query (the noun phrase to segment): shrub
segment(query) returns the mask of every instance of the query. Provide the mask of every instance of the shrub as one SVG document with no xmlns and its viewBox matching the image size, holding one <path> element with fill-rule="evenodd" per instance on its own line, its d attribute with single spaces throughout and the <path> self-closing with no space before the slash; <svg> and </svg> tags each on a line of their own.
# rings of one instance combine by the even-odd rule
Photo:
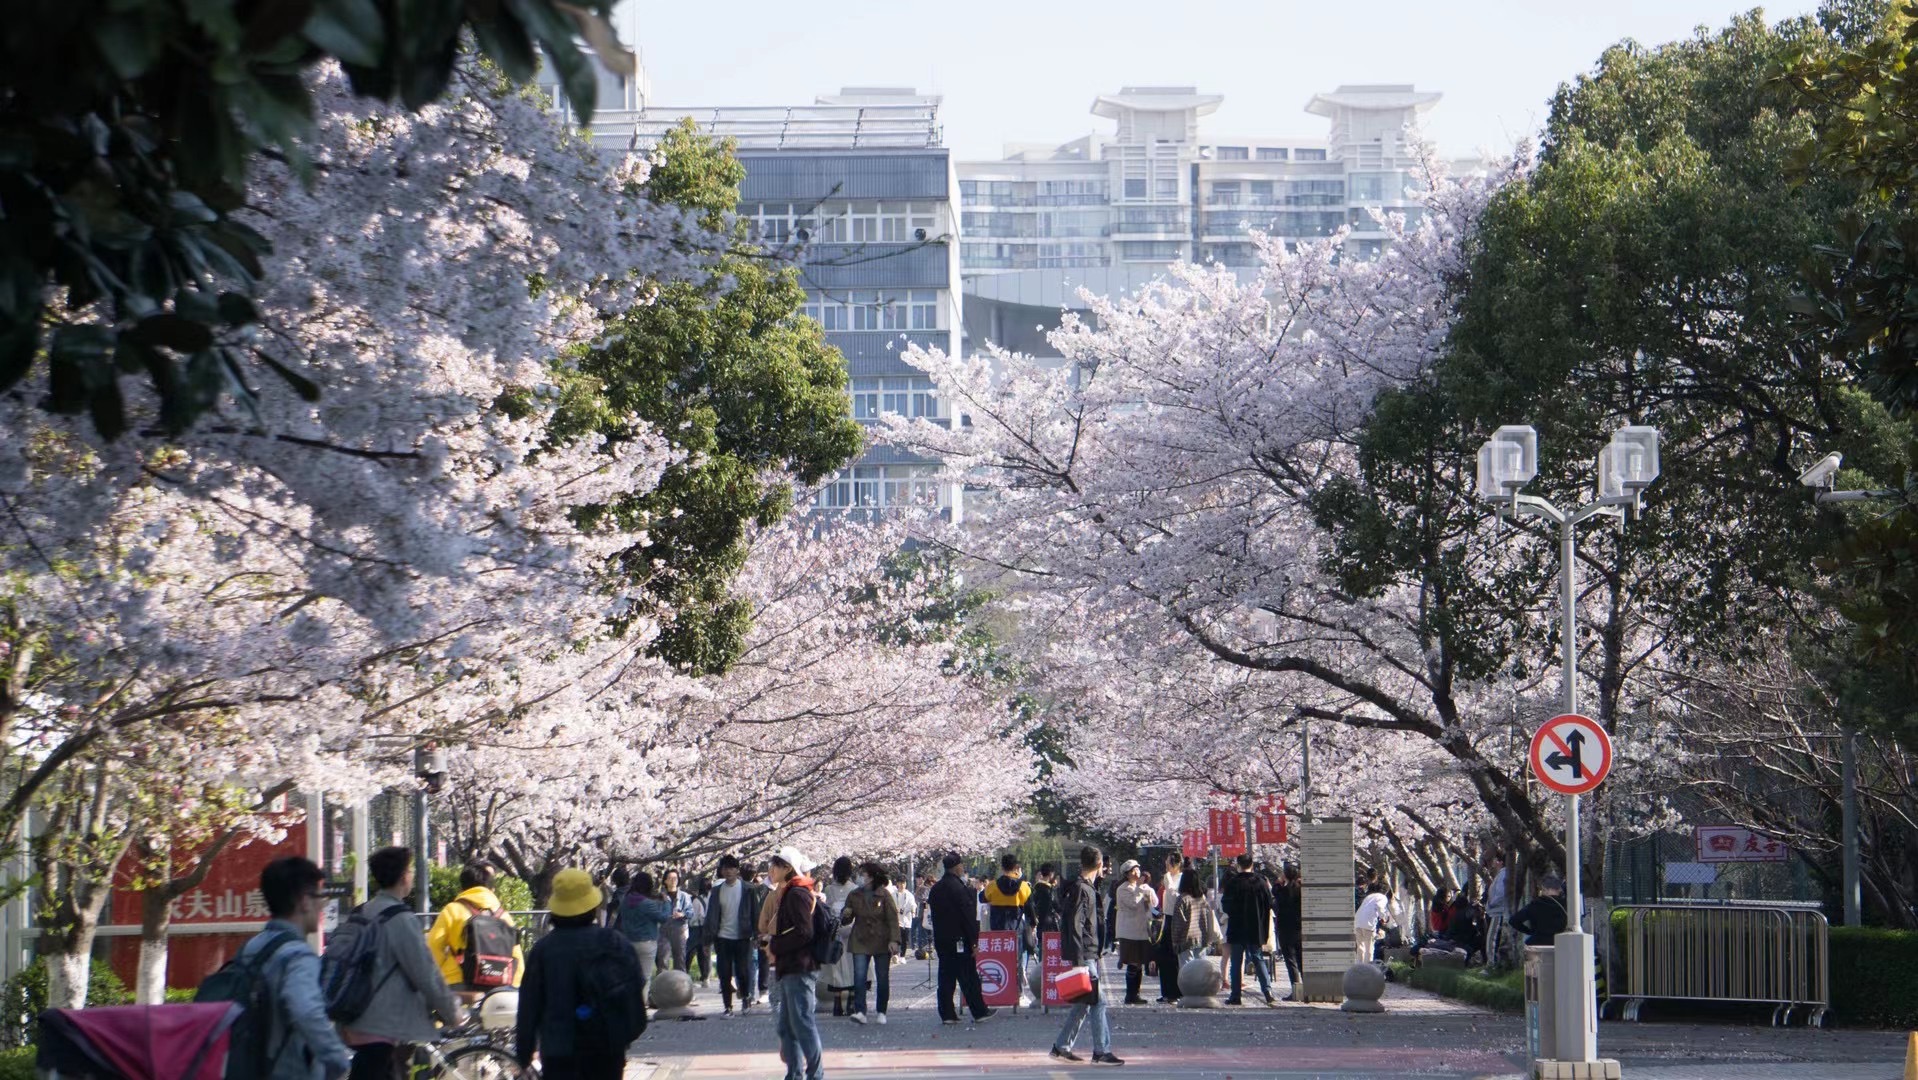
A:
<svg viewBox="0 0 1918 1080">
<path fill-rule="evenodd" d="M 35 1050 L 31 1046 L 0 1051 L 0 1080 L 35 1080 Z"/>
<path fill-rule="evenodd" d="M 1428 966 L 1414 967 L 1395 963 L 1392 970 L 1408 986 L 1502 1012 L 1522 1012 L 1524 1007 L 1523 974 L 1517 970 L 1493 976 L 1482 976 L 1473 971 L 1454 968 Z"/>
<path fill-rule="evenodd" d="M 1844 1024 L 1911 1029 L 1918 1026 L 1918 932 L 1866 927 L 1833 927 L 1830 931 L 1830 964 L 1831 1006 L 1834 1019 Z"/>
<path fill-rule="evenodd" d="M 434 866 L 430 870 L 429 904 L 434 911 L 452 903 L 459 893 L 459 866 Z M 532 894 L 529 886 L 519 878 L 503 874 L 496 877 L 492 887 L 507 911 L 524 911 L 532 909 Z"/>
<path fill-rule="evenodd" d="M 12 1048 L 32 1046 L 37 1037 L 37 1018 L 47 1007 L 48 996 L 46 960 L 37 957 L 32 964 L 10 979 L 0 991 L 0 1046 Z M 103 963 L 96 961 L 91 965 L 87 1001 L 89 1005 L 114 1005 L 131 1003 L 132 996 L 120 979 Z"/>
</svg>

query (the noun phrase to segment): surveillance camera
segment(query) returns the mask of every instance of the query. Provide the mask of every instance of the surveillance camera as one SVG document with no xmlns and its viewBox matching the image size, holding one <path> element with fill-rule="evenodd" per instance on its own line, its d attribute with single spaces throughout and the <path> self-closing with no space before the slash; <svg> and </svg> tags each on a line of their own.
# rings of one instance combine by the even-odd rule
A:
<svg viewBox="0 0 1918 1080">
<path fill-rule="evenodd" d="M 1799 476 L 1799 483 L 1812 488 L 1830 488 L 1833 484 L 1835 476 L 1842 462 L 1842 455 L 1836 451 L 1825 456 Z"/>
</svg>

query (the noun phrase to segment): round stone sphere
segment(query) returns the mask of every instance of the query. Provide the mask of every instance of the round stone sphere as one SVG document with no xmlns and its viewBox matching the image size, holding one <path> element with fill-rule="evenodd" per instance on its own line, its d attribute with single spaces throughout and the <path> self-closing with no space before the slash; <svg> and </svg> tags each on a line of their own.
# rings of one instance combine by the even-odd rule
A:
<svg viewBox="0 0 1918 1080">
<path fill-rule="evenodd" d="M 648 999 L 655 1009 L 679 1009 L 690 1005 L 694 995 L 693 981 L 687 973 L 676 970 L 668 970 L 655 975 L 648 985 Z"/>
<path fill-rule="evenodd" d="M 1178 973 L 1178 984 L 1182 995 L 1200 998 L 1217 996 L 1224 987 L 1224 976 L 1218 965 L 1210 957 L 1198 956 L 1184 963 Z"/>
<path fill-rule="evenodd" d="M 1346 1012 L 1385 1012 L 1380 1000 L 1385 992 L 1386 982 L 1384 972 L 1379 966 L 1369 963 L 1357 963 L 1349 967 L 1343 976 L 1342 987 L 1345 1000 L 1341 1007 Z"/>
<path fill-rule="evenodd" d="M 1043 965 L 1035 963 L 1031 965 L 1027 981 L 1029 990 L 1034 1000 L 1038 1001 L 1043 999 L 1044 979 L 1045 975 Z"/>
</svg>

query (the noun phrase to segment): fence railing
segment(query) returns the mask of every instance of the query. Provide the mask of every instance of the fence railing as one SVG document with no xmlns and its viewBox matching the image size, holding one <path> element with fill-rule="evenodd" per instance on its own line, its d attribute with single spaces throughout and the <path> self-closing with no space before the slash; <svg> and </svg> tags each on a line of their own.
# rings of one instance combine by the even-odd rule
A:
<svg viewBox="0 0 1918 1080">
<path fill-rule="evenodd" d="M 1795 1011 L 1803 1009 L 1806 1024 L 1822 1026 L 1830 1004 L 1828 923 L 1820 911 L 1800 906 L 1740 904 L 1653 904 L 1618 906 L 1625 917 L 1607 957 L 1607 1005 L 1617 1004 L 1621 1018 L 1636 1020 L 1645 1002 L 1658 1000 L 1718 1002 L 1773 1005 L 1772 1024 L 1789 1024 Z"/>
</svg>

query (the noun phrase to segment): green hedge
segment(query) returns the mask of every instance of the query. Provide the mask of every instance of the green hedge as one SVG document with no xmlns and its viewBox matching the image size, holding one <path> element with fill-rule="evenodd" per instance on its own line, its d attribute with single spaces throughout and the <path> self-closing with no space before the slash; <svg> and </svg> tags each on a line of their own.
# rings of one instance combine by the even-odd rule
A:
<svg viewBox="0 0 1918 1080">
<path fill-rule="evenodd" d="M 430 868 L 431 880 L 429 892 L 429 905 L 434 911 L 451 904 L 460 891 L 458 884 L 460 867 L 435 865 Z M 533 899 L 530 887 L 518 877 L 503 874 L 496 876 L 492 889 L 509 912 L 532 910 Z"/>
<path fill-rule="evenodd" d="M 29 1047 L 37 1037 L 37 1018 L 47 1007 L 47 972 L 45 958 L 39 958 L 5 983 L 0 992 L 0 1047 Z M 87 1001 L 88 1005 L 114 1005 L 131 1003 L 132 995 L 107 964 L 97 960 L 91 964 Z M 0 1080 L 8 1074 L 0 1073 Z"/>
<path fill-rule="evenodd" d="M 1394 962 L 1391 966 L 1396 977 L 1408 986 L 1498 1011 L 1520 1013 L 1524 1008 L 1523 972 L 1513 971 L 1493 976 L 1482 976 L 1474 970 L 1432 966 L 1413 967 Z"/>
<path fill-rule="evenodd" d="M 36 1075 L 34 1066 L 36 1050 L 30 1046 L 15 1049 L 0 1051 L 0 1080 L 35 1080 Z"/>
<path fill-rule="evenodd" d="M 1833 927 L 1830 931 L 1830 978 L 1833 1019 L 1842 1024 L 1910 1029 L 1918 1026 L 1918 932 L 1865 927 Z"/>
</svg>

